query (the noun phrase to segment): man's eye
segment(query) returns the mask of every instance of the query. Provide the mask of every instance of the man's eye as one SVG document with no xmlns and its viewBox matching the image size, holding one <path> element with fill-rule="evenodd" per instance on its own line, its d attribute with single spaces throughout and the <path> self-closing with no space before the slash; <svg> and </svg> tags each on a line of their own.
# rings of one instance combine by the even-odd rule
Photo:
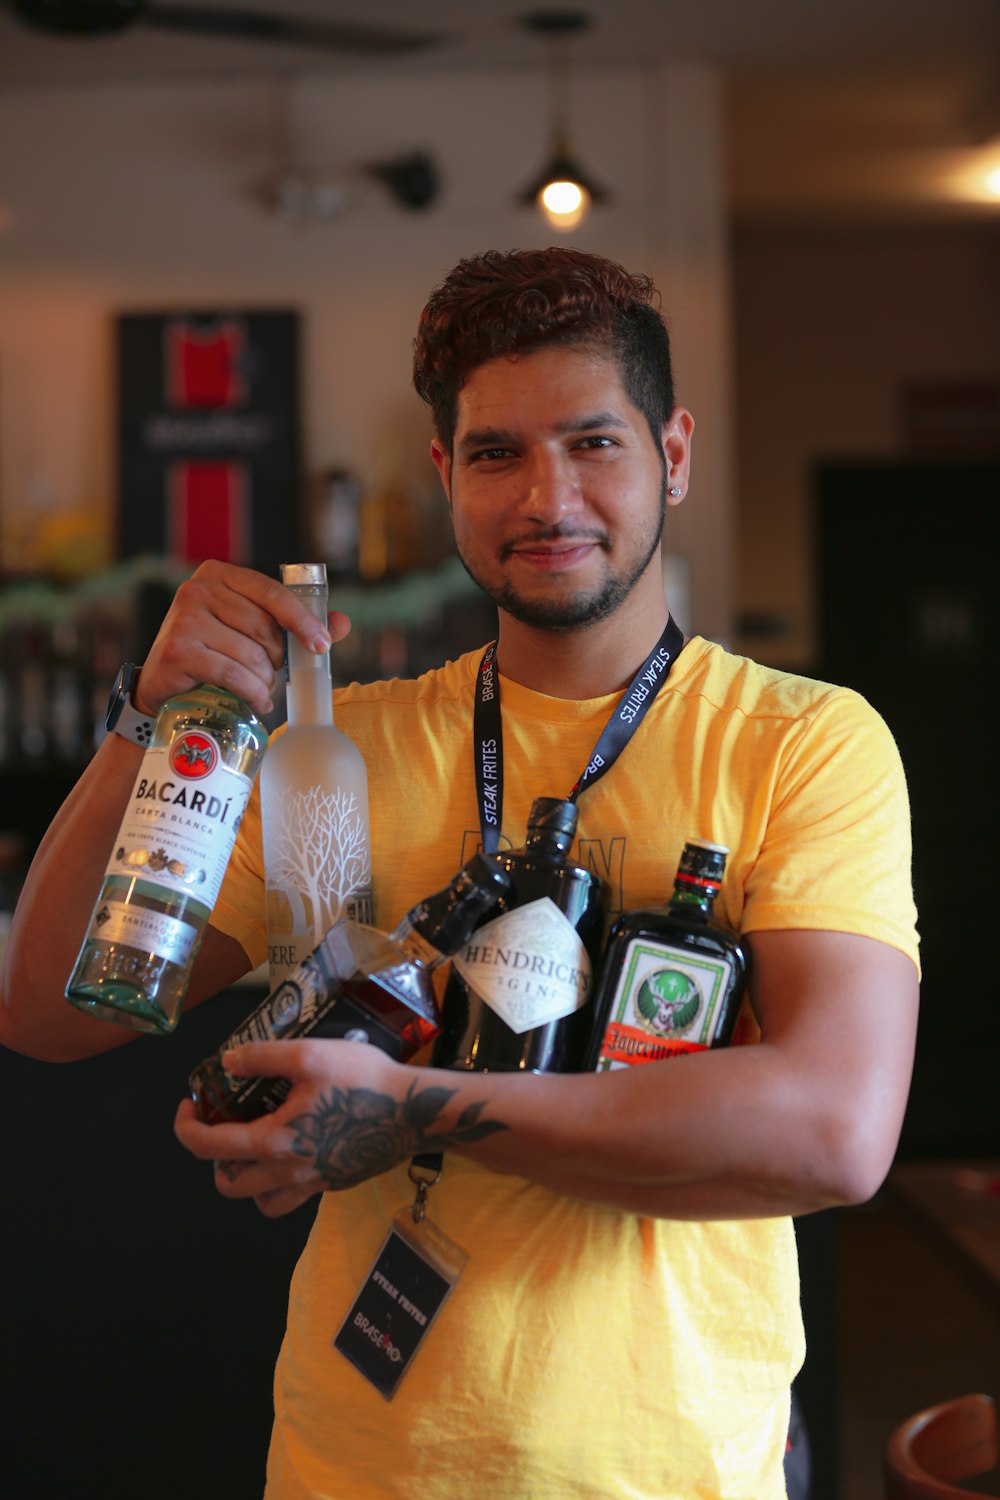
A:
<svg viewBox="0 0 1000 1500">
<path fill-rule="evenodd" d="M 611 448 L 617 446 L 615 440 L 605 435 L 595 434 L 583 438 L 578 446 L 587 449 L 598 449 Z"/>
<path fill-rule="evenodd" d="M 511 455 L 511 450 L 497 447 L 479 450 L 472 455 L 473 461 L 495 461 L 505 459 Z"/>
</svg>

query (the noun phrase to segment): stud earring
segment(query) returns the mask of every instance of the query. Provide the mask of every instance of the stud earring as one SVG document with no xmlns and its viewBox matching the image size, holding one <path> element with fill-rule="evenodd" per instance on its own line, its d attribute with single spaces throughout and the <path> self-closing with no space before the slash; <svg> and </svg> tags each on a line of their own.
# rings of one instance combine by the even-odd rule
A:
<svg viewBox="0 0 1000 1500">
<path fill-rule="evenodd" d="M 681 486 L 672 486 L 669 491 L 670 496 L 676 498 L 681 496 L 683 492 Z"/>
</svg>

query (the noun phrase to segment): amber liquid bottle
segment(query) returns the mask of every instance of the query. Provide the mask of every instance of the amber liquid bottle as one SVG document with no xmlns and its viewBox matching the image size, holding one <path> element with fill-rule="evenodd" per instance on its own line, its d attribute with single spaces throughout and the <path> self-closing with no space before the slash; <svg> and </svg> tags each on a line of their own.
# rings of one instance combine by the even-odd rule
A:
<svg viewBox="0 0 1000 1500">
<path fill-rule="evenodd" d="M 607 913 L 608 887 L 600 877 L 568 860 L 579 816 L 574 802 L 539 798 L 532 806 L 524 848 L 497 856 L 512 885 L 499 904 L 499 913 L 474 932 L 467 945 L 454 958 L 442 1005 L 442 1029 L 432 1055 L 433 1066 L 477 1071 L 573 1072 L 581 1070 L 592 1025 L 592 981 L 600 955 Z"/>
<path fill-rule="evenodd" d="M 217 1054 L 203 1062 L 190 1076 L 190 1090 L 200 1118 L 209 1123 L 227 1119 L 251 1119 L 276 1109 L 290 1092 L 287 1080 L 277 1078 L 236 1078 L 225 1072 L 220 1057 L 228 1048 L 249 1041 L 318 1037 L 370 1042 L 400 1061 L 406 1061 L 438 1035 L 438 1012 L 431 974 L 468 938 L 476 922 L 510 886 L 503 867 L 495 858 L 477 853 L 445 888 L 413 907 L 390 934 L 346 918 L 335 924 L 304 962 L 295 967 L 227 1039 Z"/>
<path fill-rule="evenodd" d="M 588 1058 L 589 1069 L 603 1071 L 728 1045 L 732 1036 L 749 972 L 749 953 L 739 936 L 713 916 L 712 908 L 722 882 L 728 851 L 724 846 L 691 838 L 685 842 L 669 906 L 625 912 L 613 925 L 595 992 L 595 1027 Z"/>
</svg>

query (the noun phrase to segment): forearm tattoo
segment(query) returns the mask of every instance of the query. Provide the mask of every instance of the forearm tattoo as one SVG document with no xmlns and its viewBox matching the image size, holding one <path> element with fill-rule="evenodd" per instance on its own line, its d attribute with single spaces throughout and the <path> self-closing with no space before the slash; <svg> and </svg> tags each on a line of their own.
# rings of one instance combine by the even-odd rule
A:
<svg viewBox="0 0 1000 1500">
<path fill-rule="evenodd" d="M 434 1128 L 447 1104 L 457 1091 L 431 1085 L 418 1092 L 414 1082 L 403 1100 L 365 1088 L 333 1088 L 321 1095 L 317 1108 L 290 1121 L 290 1127 L 295 1133 L 294 1152 L 313 1161 L 328 1189 L 347 1188 L 380 1173 L 418 1153 L 444 1150 L 455 1145 L 479 1141 L 492 1133 L 510 1128 L 499 1120 L 479 1119 L 487 1100 L 476 1101 L 465 1108 L 451 1130 Z"/>
</svg>

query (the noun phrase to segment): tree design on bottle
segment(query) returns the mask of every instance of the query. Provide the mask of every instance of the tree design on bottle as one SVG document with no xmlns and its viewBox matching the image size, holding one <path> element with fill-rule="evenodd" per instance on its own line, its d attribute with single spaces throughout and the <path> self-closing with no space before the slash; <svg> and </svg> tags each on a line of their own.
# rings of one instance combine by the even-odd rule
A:
<svg viewBox="0 0 1000 1500">
<path fill-rule="evenodd" d="M 368 888 L 371 878 L 369 841 L 365 819 L 361 816 L 357 796 L 340 788 L 329 792 L 315 785 L 303 791 L 283 793 L 273 828 L 273 848 L 269 853 L 267 877 L 270 889 L 286 897 L 291 908 L 293 930 L 301 932 L 312 926 L 313 946 L 317 945 L 332 925 L 342 916 L 353 895 Z"/>
</svg>

